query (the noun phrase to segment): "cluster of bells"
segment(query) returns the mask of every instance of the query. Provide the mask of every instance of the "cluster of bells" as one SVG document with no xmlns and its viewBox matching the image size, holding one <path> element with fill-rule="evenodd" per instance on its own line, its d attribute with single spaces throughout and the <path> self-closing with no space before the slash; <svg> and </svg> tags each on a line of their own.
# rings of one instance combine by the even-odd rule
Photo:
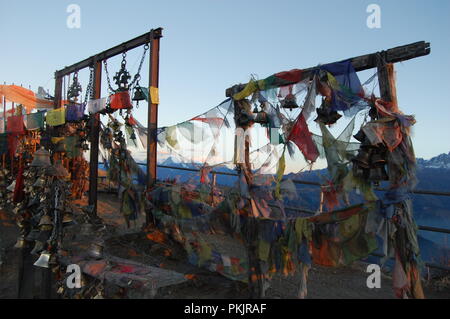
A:
<svg viewBox="0 0 450 319">
<path fill-rule="evenodd" d="M 87 275 L 82 274 L 80 280 L 80 288 L 70 289 L 67 288 L 67 280 L 70 272 L 63 277 L 61 281 L 57 282 L 57 294 L 61 295 L 63 299 L 105 299 L 105 289 L 103 283 L 99 280 L 89 278 L 89 280 Z"/>
<path fill-rule="evenodd" d="M 6 204 L 10 202 L 10 200 L 7 195 L 7 190 L 11 191 L 10 189 L 12 188 L 6 186 L 10 184 L 10 180 L 9 176 L 10 176 L 9 172 L 7 169 L 3 169 L 1 170 L 0 171 L 0 207 L 2 207 L 6 206 Z M 12 191 L 14 190 L 13 188 Z"/>
<path fill-rule="evenodd" d="M 54 165 L 51 164 L 49 152 L 42 148 L 35 152 L 34 157 L 29 169 L 24 174 L 24 185 L 25 199 L 14 208 L 17 218 L 18 224 L 21 229 L 21 235 L 14 247 L 21 248 L 25 247 L 27 243 L 34 242 L 34 247 L 30 254 L 40 255 L 34 265 L 40 267 L 49 268 L 57 265 L 55 251 L 58 234 L 60 228 L 74 224 L 73 213 L 65 201 L 69 194 L 68 185 L 60 179 L 69 176 L 61 161 L 57 161 Z M 55 199 L 55 193 L 58 193 L 57 202 Z M 54 186 L 58 187 L 59 191 L 56 192 Z"/>
<path fill-rule="evenodd" d="M 336 111 L 331 109 L 331 106 L 329 102 L 328 103 L 326 99 L 323 99 L 320 107 L 316 109 L 317 113 L 317 117 L 314 121 L 323 123 L 323 124 L 327 125 L 331 125 L 336 123 L 342 116 Z"/>
<path fill-rule="evenodd" d="M 261 109 L 260 111 L 256 105 L 252 112 L 251 110 L 251 103 L 246 99 L 238 101 L 240 104 L 240 112 L 236 119 L 238 125 L 244 127 L 250 125 L 254 123 L 263 124 L 267 124 L 269 121 L 267 113 L 264 111 L 264 107 L 265 106 L 261 105 Z"/>
<path fill-rule="evenodd" d="M 357 177 L 377 183 L 384 181 L 389 180 L 389 177 L 385 170 L 386 162 L 387 152 L 386 148 L 382 145 L 374 145 L 370 144 L 366 136 L 361 129 L 354 137 L 361 142 L 361 146 L 357 155 L 353 160 L 353 175 Z"/>
<path fill-rule="evenodd" d="M 342 116 L 338 112 L 331 109 L 330 103 L 323 99 L 320 107 L 316 109 L 317 113 L 317 117 L 315 120 L 316 122 L 320 122 L 326 125 L 331 125 L 336 123 Z M 281 108 L 292 110 L 300 107 L 297 103 L 296 98 L 294 94 L 288 94 L 280 103 Z"/>
</svg>

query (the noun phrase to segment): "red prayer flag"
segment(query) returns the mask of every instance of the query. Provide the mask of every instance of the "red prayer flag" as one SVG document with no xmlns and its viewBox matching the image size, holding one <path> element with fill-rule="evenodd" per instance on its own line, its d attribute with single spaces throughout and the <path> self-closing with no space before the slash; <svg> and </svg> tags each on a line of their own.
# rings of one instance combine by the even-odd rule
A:
<svg viewBox="0 0 450 319">
<path fill-rule="evenodd" d="M 281 72 L 274 75 L 277 77 L 283 79 L 290 82 L 295 83 L 300 82 L 302 79 L 302 73 L 303 71 L 299 69 L 294 69 L 290 71 Z"/>
<path fill-rule="evenodd" d="M 11 116 L 7 118 L 7 132 L 10 133 L 14 133 L 23 134 L 24 132 L 24 125 L 23 116 L 21 115 L 17 116 Z"/>
<path fill-rule="evenodd" d="M 293 127 L 288 139 L 289 141 L 293 141 L 298 147 L 301 151 L 306 159 L 312 162 L 315 162 L 319 155 L 319 152 L 312 138 L 312 135 L 308 128 L 308 126 L 304 117 L 303 113 L 301 113 Z"/>
</svg>

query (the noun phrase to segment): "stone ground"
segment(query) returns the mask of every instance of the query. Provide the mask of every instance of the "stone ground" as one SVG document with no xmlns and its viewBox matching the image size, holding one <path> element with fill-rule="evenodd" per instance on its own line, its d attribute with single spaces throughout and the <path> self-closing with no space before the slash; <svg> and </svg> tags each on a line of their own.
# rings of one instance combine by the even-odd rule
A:
<svg viewBox="0 0 450 319">
<path fill-rule="evenodd" d="M 226 299 L 247 298 L 246 285 L 228 279 L 216 273 L 190 265 L 187 261 L 185 252 L 174 242 L 157 243 L 149 240 L 139 228 L 142 223 L 142 219 L 138 221 L 128 230 L 118 210 L 120 206 L 116 195 L 99 193 L 99 214 L 106 224 L 116 227 L 116 233 L 107 240 L 106 252 L 115 256 L 128 259 L 148 265 L 160 267 L 181 273 L 192 279 L 184 283 L 163 288 L 158 291 L 156 298 L 199 298 Z M 389 299 L 394 298 L 391 278 L 387 275 L 382 275 L 381 289 L 367 289 L 366 284 L 367 275 L 364 263 L 356 263 L 351 266 L 331 269 L 317 266 L 313 266 L 309 273 L 308 286 L 308 298 L 327 299 Z M 12 220 L 12 215 L 5 211 L 0 211 L 0 247 L 4 247 L 3 263 L 0 267 L 0 299 L 17 298 L 17 266 L 20 258 L 18 250 L 13 248 L 19 231 Z M 299 276 L 285 277 L 279 275 L 274 277 L 267 292 L 267 298 L 287 299 L 296 297 L 299 280 Z M 450 286 L 448 278 L 444 280 L 432 280 L 424 283 L 425 294 L 427 298 L 450 299 Z M 137 298 L 144 297 L 143 293 L 133 291 L 128 296 Z M 167 249 L 171 252 L 171 256 L 166 256 Z"/>
</svg>

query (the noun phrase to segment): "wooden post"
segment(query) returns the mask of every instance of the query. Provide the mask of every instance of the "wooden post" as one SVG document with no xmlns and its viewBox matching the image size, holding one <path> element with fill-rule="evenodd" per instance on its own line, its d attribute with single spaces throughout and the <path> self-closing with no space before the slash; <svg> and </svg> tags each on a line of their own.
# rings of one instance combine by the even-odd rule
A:
<svg viewBox="0 0 450 319">
<path fill-rule="evenodd" d="M 392 98 L 391 89 L 389 82 L 388 70 L 387 68 L 386 57 L 384 52 L 382 52 L 378 54 L 377 60 L 377 69 L 379 85 L 380 95 L 381 99 L 382 99 L 387 102 L 392 102 Z"/>
<path fill-rule="evenodd" d="M 154 101 L 155 97 L 152 91 L 153 90 L 158 92 L 158 99 L 159 97 L 159 57 L 160 39 L 162 36 L 162 29 L 157 29 L 152 31 L 151 35 L 150 50 L 150 58 L 149 71 L 150 75 L 149 80 L 149 98 L 148 105 L 149 103 L 148 113 L 147 158 L 147 192 L 155 184 L 157 175 L 157 138 L 158 116 L 158 103 L 152 103 L 160 101 Z M 148 225 L 152 224 L 154 220 L 151 211 L 146 210 L 146 219 L 145 224 Z"/>
<path fill-rule="evenodd" d="M 154 103 L 151 92 L 149 93 L 148 126 L 148 134 L 147 163 L 147 189 L 153 186 L 156 181 L 157 157 L 157 142 L 158 108 L 158 103 Z M 157 29 L 152 32 L 151 36 L 150 51 L 151 49 L 149 72 L 150 73 L 149 90 L 158 90 L 159 86 L 159 59 L 160 39 L 162 36 L 162 29 Z"/>
<path fill-rule="evenodd" d="M 97 215 L 97 195 L 98 173 L 98 165 L 99 143 L 100 119 L 100 114 L 96 113 L 93 117 L 91 124 L 90 141 L 90 168 L 89 175 L 89 205 L 94 205 L 93 214 Z M 94 76 L 93 99 L 99 99 L 101 95 L 101 82 L 102 68 L 101 61 L 96 61 L 94 67 Z"/>
</svg>

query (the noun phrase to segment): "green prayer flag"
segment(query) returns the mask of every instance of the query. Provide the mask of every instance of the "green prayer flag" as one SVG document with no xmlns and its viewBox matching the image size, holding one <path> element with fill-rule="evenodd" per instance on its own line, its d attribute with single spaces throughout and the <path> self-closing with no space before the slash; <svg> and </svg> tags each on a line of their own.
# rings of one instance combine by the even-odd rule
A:
<svg viewBox="0 0 450 319">
<path fill-rule="evenodd" d="M 44 116 L 45 112 L 35 112 L 37 113 L 32 113 L 27 115 L 27 130 L 36 130 L 44 128 Z"/>
</svg>

